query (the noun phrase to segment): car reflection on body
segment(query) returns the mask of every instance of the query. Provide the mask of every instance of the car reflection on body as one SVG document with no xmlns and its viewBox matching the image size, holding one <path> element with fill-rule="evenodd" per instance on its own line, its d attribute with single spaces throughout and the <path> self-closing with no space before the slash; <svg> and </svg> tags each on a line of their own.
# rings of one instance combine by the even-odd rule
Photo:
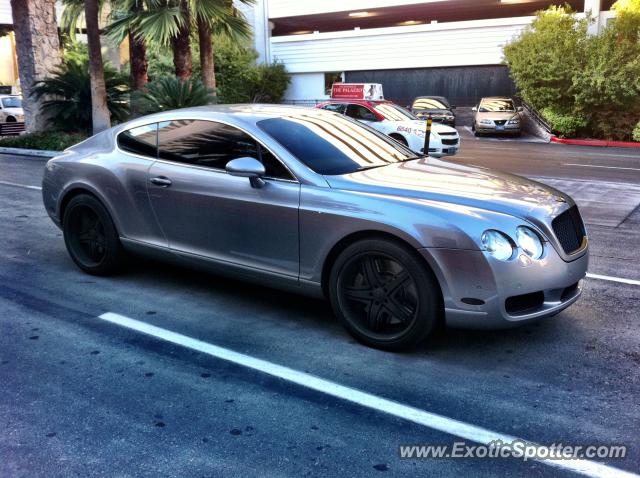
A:
<svg viewBox="0 0 640 478">
<path fill-rule="evenodd" d="M 473 118 L 472 130 L 476 136 L 488 133 L 519 136 L 521 133 L 521 127 L 522 119 L 520 115 L 521 107 L 516 108 L 512 99 L 505 97 L 489 97 L 482 98 L 477 107 L 473 108 L 474 115 Z"/>
<path fill-rule="evenodd" d="M 588 262 L 588 242 L 577 207 L 569 196 L 545 186 L 519 177 L 420 156 L 372 128 L 340 115 L 321 110 L 280 106 L 240 105 L 183 109 L 139 118 L 101 133 L 73 147 L 48 162 L 43 181 L 43 199 L 48 214 L 63 231 L 68 252 L 79 268 L 91 274 L 108 275 L 122 266 L 125 252 L 140 253 L 184 262 L 224 274 L 329 299 L 336 315 L 356 338 L 371 346 L 394 350 L 416 345 L 443 321 L 452 326 L 487 328 L 511 326 L 558 313 L 579 298 Z"/>
</svg>

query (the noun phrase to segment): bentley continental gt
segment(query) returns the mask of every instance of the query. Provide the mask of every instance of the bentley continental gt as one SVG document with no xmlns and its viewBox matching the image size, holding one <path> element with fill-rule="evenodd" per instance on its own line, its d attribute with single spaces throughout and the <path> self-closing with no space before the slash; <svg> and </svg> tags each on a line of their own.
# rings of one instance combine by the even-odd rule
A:
<svg viewBox="0 0 640 478">
<path fill-rule="evenodd" d="M 394 351 L 416 345 L 441 324 L 458 327 L 483 328 L 509 327 L 556 314 L 579 299 L 588 263 L 588 240 L 578 208 L 570 196 L 541 184 L 519 177 L 421 155 L 367 125 L 342 115 L 319 109 L 269 105 L 237 105 L 192 108 L 153 114 L 116 126 L 70 148 L 47 163 L 42 190 L 46 212 L 62 230 L 68 254 L 78 267 L 89 274 L 108 275 L 120 269 L 129 253 L 147 254 L 205 268 L 211 271 L 328 299 L 334 312 L 349 332 L 366 345 Z"/>
</svg>

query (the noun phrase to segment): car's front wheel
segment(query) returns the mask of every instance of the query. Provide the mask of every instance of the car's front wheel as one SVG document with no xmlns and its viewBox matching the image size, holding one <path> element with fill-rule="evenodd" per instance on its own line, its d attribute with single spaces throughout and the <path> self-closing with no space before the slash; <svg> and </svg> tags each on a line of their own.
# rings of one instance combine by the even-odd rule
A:
<svg viewBox="0 0 640 478">
<path fill-rule="evenodd" d="M 123 262 L 124 253 L 117 231 L 107 210 L 99 200 L 88 194 L 80 194 L 72 199 L 65 208 L 63 220 L 63 229 L 65 244 L 69 254 L 78 267 L 89 274 L 98 275 L 108 275 L 118 270 Z"/>
<path fill-rule="evenodd" d="M 331 271 L 329 283 L 329 295 L 334 312 L 341 320 L 344 326 L 361 342 L 372 347 L 388 350 L 399 350 L 409 348 L 424 340 L 440 321 L 442 310 L 440 289 L 435 277 L 415 251 L 394 241 L 383 239 L 366 239 L 348 246 L 337 258 Z"/>
</svg>

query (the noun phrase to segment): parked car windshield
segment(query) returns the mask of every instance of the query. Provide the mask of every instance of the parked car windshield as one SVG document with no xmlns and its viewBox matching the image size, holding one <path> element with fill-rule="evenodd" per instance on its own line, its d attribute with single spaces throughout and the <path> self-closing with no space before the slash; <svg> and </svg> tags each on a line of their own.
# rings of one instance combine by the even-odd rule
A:
<svg viewBox="0 0 640 478">
<path fill-rule="evenodd" d="M 3 107 L 6 108 L 22 108 L 22 99 L 18 97 L 6 97 L 8 98 L 3 98 L 1 99 Z"/>
<path fill-rule="evenodd" d="M 447 109 L 450 107 L 439 100 L 434 98 L 417 98 L 412 105 L 412 109 L 418 110 L 439 109 Z"/>
<path fill-rule="evenodd" d="M 338 117 L 327 117 L 302 113 L 296 115 L 262 120 L 257 123 L 258 127 L 268 134 L 292 154 L 316 173 L 327 175 L 338 175 L 351 173 L 417 158 L 416 154 L 398 143 L 373 129 L 346 118 Z"/>
<path fill-rule="evenodd" d="M 515 111 L 514 103 L 510 100 L 485 100 L 481 102 L 479 109 L 480 112 L 508 112 Z"/>
<path fill-rule="evenodd" d="M 408 121 L 417 120 L 417 117 L 407 110 L 397 105 L 390 103 L 381 103 L 374 106 L 374 110 L 381 115 L 387 120 L 392 121 Z"/>
</svg>

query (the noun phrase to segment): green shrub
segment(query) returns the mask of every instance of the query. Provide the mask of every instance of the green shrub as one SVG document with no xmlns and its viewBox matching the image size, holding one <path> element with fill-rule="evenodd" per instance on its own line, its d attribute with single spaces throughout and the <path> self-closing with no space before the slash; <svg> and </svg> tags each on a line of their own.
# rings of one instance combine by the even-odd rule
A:
<svg viewBox="0 0 640 478">
<path fill-rule="evenodd" d="M 577 71 L 581 71 L 586 60 L 585 53 L 588 21 L 584 19 L 577 19 L 570 9 L 562 7 L 552 7 L 547 10 L 539 12 L 531 25 L 524 30 L 519 37 L 504 47 L 504 57 L 521 95 L 525 100 L 539 110 L 549 107 L 559 110 L 571 109 L 574 99 L 573 77 Z"/>
<path fill-rule="evenodd" d="M 49 131 L 51 132 L 31 133 L 13 137 L 7 137 L 0 139 L 0 147 L 9 147 L 42 150 L 61 151 L 82 141 L 88 137 L 88 133 L 71 133 L 60 131 Z"/>
<path fill-rule="evenodd" d="M 252 49 L 222 39 L 216 41 L 215 58 L 218 103 L 247 103 L 252 102 L 277 103 L 281 101 L 290 82 L 290 78 L 282 64 L 278 63 L 267 65 L 256 65 L 257 53 Z"/>
<path fill-rule="evenodd" d="M 577 132 L 585 128 L 587 124 L 586 118 L 577 115 L 569 114 L 564 114 L 558 113 L 549 108 L 545 108 L 541 112 L 550 125 L 554 133 L 561 137 L 574 137 Z"/>
<path fill-rule="evenodd" d="M 640 142 L 640 120 L 636 125 L 633 131 L 632 136 L 633 140 L 639 142 Z"/>
<path fill-rule="evenodd" d="M 90 130 L 92 125 L 91 88 L 88 62 L 88 58 L 81 57 L 66 61 L 54 72 L 54 76 L 36 83 L 32 93 L 35 98 L 39 98 L 43 96 L 47 98 L 43 103 L 43 111 L 50 116 L 54 126 L 61 130 L 66 131 Z M 104 74 L 107 93 L 107 105 L 113 121 L 118 122 L 126 119 L 129 112 L 128 102 L 129 92 L 128 79 L 106 65 Z"/>
<path fill-rule="evenodd" d="M 181 80 L 173 76 L 166 76 L 148 83 L 143 91 L 134 94 L 134 101 L 136 101 L 138 110 L 144 114 L 149 113 L 196 106 L 200 106 L 213 103 L 216 99 L 212 91 L 206 88 L 200 80 L 191 79 L 189 80 Z"/>
</svg>

